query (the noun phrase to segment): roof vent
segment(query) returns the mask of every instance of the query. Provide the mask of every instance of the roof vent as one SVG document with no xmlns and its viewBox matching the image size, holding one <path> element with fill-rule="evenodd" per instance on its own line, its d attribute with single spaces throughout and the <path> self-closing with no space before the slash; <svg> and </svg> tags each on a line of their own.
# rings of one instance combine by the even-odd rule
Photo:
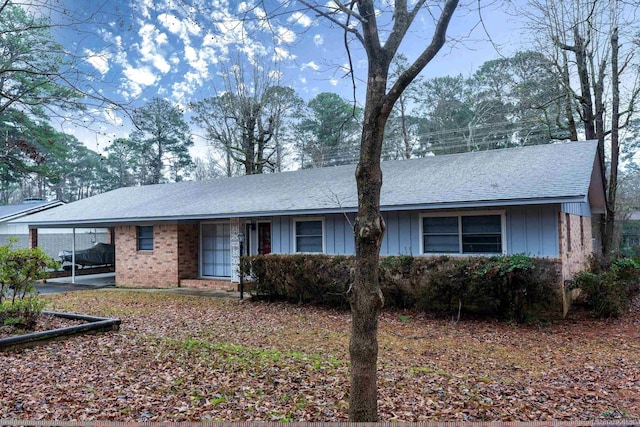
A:
<svg viewBox="0 0 640 427">
<path fill-rule="evenodd" d="M 23 203 L 36 203 L 43 202 L 44 200 L 43 198 L 37 197 L 31 197 L 29 198 L 25 198 L 23 201 Z"/>
</svg>

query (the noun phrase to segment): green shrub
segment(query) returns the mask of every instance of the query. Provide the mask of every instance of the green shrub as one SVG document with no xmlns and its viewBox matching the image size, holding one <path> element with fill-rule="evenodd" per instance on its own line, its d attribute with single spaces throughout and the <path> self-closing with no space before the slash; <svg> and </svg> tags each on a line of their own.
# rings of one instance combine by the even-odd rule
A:
<svg viewBox="0 0 640 427">
<path fill-rule="evenodd" d="M 587 308 L 591 309 L 598 317 L 617 317 L 628 310 L 630 301 L 627 295 L 627 284 L 618 280 L 616 274 L 611 271 L 598 274 L 589 272 L 582 272 L 576 275 L 573 280 L 573 286 L 577 288 L 581 289 L 581 298 Z"/>
<path fill-rule="evenodd" d="M 34 286 L 35 281 L 48 277 L 48 269 L 56 269 L 58 264 L 46 255 L 41 248 L 29 248 L 13 249 L 11 243 L 0 247 L 0 325 L 10 324 L 26 329 L 34 327 L 43 305 L 38 299 Z"/>
<path fill-rule="evenodd" d="M 255 283 L 254 288 L 250 291 L 254 297 L 275 300 L 284 300 L 296 303 L 316 303 L 337 306 L 345 306 L 349 303 L 345 297 L 351 281 L 351 258 L 335 256 L 299 254 L 301 255 L 261 255 L 249 257 L 242 257 L 240 271 L 247 278 Z"/>
<path fill-rule="evenodd" d="M 31 295 L 24 298 L 15 300 L 14 302 L 7 300 L 0 303 L 0 325 L 11 326 L 21 329 L 28 330 L 33 330 L 36 325 L 38 317 L 46 303 L 35 295 Z"/>
<path fill-rule="evenodd" d="M 574 277 L 572 287 L 581 289 L 580 300 L 586 308 L 592 311 L 597 317 L 618 317 L 628 311 L 632 299 L 638 292 L 638 287 L 640 280 L 640 263 L 634 258 L 621 256 L 608 259 L 593 257 L 590 261 L 589 271 L 581 272 Z"/>
<path fill-rule="evenodd" d="M 557 265 L 552 260 L 534 259 L 519 254 L 508 257 L 424 257 L 398 256 L 382 257 L 380 263 L 380 287 L 384 297 L 386 307 L 415 308 L 441 315 L 454 315 L 460 313 L 509 319 L 520 321 L 546 313 L 560 313 L 559 305 L 561 300 Z M 348 307 L 347 292 L 353 281 L 354 256 L 307 255 L 275 255 L 243 257 L 241 263 L 241 273 L 255 282 L 254 297 L 284 300 L 297 303 L 317 303 L 340 307 Z"/>
</svg>

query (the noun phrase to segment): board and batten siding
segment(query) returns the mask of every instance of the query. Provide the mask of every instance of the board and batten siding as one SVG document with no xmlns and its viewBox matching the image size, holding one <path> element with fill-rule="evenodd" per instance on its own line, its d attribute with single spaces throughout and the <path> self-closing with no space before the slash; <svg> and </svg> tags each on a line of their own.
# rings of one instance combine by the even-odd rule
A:
<svg viewBox="0 0 640 427">
<path fill-rule="evenodd" d="M 561 210 L 560 205 L 532 205 L 526 206 L 506 207 L 500 210 L 506 213 L 506 241 L 508 254 L 524 253 L 532 256 L 557 258 L 559 254 L 558 241 L 558 214 Z M 381 255 L 421 255 L 420 219 L 422 211 L 389 211 L 382 214 L 387 227 L 381 248 Z M 351 255 L 355 253 L 352 225 L 356 214 L 332 214 L 312 216 L 306 218 L 321 218 L 324 222 L 326 254 L 341 255 Z M 296 217 L 275 217 L 271 218 L 272 230 L 272 253 L 284 254 L 293 253 L 293 225 L 295 220 L 305 219 L 305 215 Z"/>
<path fill-rule="evenodd" d="M 591 217 L 591 212 L 590 208 L 589 203 L 585 202 L 579 203 L 566 203 L 562 204 L 561 208 L 561 212 L 581 216 L 587 217 Z"/>
</svg>

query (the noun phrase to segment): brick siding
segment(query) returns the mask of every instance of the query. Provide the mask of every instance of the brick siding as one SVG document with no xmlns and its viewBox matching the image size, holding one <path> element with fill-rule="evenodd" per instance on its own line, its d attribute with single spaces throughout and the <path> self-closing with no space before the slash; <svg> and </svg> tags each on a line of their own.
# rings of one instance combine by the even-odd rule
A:
<svg viewBox="0 0 640 427">
<path fill-rule="evenodd" d="M 198 265 L 199 263 L 199 226 L 196 224 L 180 224 L 177 229 L 178 235 L 178 271 L 179 279 L 193 279 L 198 277 L 199 271 Z"/>
<path fill-rule="evenodd" d="M 179 286 L 177 254 L 177 224 L 153 225 L 153 251 L 137 251 L 137 226 L 120 226 L 115 228 L 116 266 L 116 286 L 170 288 Z"/>
<path fill-rule="evenodd" d="M 199 226 L 195 224 L 163 224 L 153 226 L 153 251 L 137 251 L 137 226 L 121 226 L 115 228 L 116 262 L 116 282 L 117 286 L 134 287 L 153 287 L 168 288 L 179 287 L 182 279 L 198 279 Z"/>
<path fill-rule="evenodd" d="M 559 223 L 560 227 L 559 240 L 560 248 L 559 252 L 561 256 L 563 269 L 562 274 L 563 280 L 569 280 L 578 272 L 584 269 L 589 256 L 593 251 L 592 243 L 591 218 L 570 214 L 560 213 L 561 217 Z M 570 233 L 569 237 L 567 234 L 568 230 Z"/>
<path fill-rule="evenodd" d="M 592 254 L 593 250 L 591 218 L 565 213 L 560 213 L 559 222 L 559 250 L 561 261 L 561 274 L 563 286 L 563 311 L 565 316 L 574 299 L 579 294 L 579 290 L 567 291 L 564 287 L 565 282 L 572 279 L 574 275 L 585 268 L 588 261 L 588 257 Z"/>
<path fill-rule="evenodd" d="M 29 229 L 29 248 L 34 248 L 38 247 L 38 230 L 36 229 Z"/>
</svg>

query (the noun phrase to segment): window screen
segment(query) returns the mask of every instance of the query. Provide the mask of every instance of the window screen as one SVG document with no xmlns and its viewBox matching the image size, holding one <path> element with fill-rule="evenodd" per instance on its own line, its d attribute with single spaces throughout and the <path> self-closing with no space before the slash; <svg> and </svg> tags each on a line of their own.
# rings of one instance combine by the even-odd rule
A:
<svg viewBox="0 0 640 427">
<path fill-rule="evenodd" d="M 296 252 L 315 253 L 323 253 L 323 226 L 321 220 L 311 220 L 309 221 L 297 221 L 295 224 L 295 230 Z"/>
<path fill-rule="evenodd" d="M 137 243 L 139 251 L 153 251 L 153 226 L 137 226 Z"/>
<path fill-rule="evenodd" d="M 502 222 L 501 215 L 475 215 L 471 216 L 423 217 L 423 253 L 476 253 L 480 254 L 489 253 L 502 253 Z"/>
</svg>

